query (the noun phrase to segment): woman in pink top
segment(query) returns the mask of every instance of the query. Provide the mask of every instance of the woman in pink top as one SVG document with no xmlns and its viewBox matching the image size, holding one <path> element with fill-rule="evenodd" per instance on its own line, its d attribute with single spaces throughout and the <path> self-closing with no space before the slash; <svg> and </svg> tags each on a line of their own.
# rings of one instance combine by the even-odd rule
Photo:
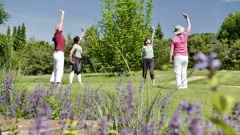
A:
<svg viewBox="0 0 240 135">
<path fill-rule="evenodd" d="M 172 38 L 170 50 L 170 56 L 169 61 L 172 62 L 172 57 L 174 53 L 174 70 L 176 77 L 177 88 L 180 89 L 187 89 L 187 75 L 188 57 L 188 50 L 187 45 L 188 39 L 189 33 L 190 35 L 191 26 L 189 18 L 187 14 L 183 13 L 183 17 L 187 20 L 188 29 L 184 32 L 184 27 L 180 26 L 182 25 L 177 25 L 174 30 L 174 34 L 176 34 L 176 37 Z"/>
</svg>

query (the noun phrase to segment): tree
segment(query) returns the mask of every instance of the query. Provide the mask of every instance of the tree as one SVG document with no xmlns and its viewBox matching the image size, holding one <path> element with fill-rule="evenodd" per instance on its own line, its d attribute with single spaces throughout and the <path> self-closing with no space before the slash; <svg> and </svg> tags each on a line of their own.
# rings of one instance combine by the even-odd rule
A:
<svg viewBox="0 0 240 135">
<path fill-rule="evenodd" d="M 120 0 L 122 1 L 116 0 L 101 0 L 102 12 L 102 19 L 99 24 L 101 41 L 95 47 L 94 45 L 95 56 L 102 64 L 108 72 L 112 73 L 117 72 L 128 71 L 128 66 L 132 70 L 137 70 L 141 67 L 139 62 L 141 49 L 142 49 L 143 41 L 146 37 L 150 37 L 151 33 L 149 33 L 148 29 L 150 26 L 152 15 L 153 4 L 152 0 Z"/>
<path fill-rule="evenodd" d="M 26 28 L 24 22 L 21 27 L 20 32 L 21 41 L 22 45 L 26 45 Z"/>
<path fill-rule="evenodd" d="M 21 56 L 23 60 L 24 61 L 20 64 L 18 65 L 24 70 L 26 74 L 36 75 L 41 74 L 49 74 L 52 72 L 53 68 L 53 62 L 52 58 L 53 50 L 53 46 L 49 45 L 49 43 L 44 41 L 35 41 L 35 39 L 31 39 L 27 45 L 22 50 L 21 49 L 19 54 L 18 52 L 18 56 Z"/>
<path fill-rule="evenodd" d="M 11 30 L 9 26 L 8 25 L 7 32 L 7 36 L 10 37 L 11 37 Z"/>
<path fill-rule="evenodd" d="M 13 35 L 14 41 L 14 46 L 13 46 L 15 51 L 17 51 L 23 48 L 26 44 L 26 28 L 24 22 L 21 27 L 20 24 L 16 30 L 16 27 L 14 27 Z"/>
<path fill-rule="evenodd" d="M 3 4 L 0 3 L 0 25 L 5 23 L 5 20 L 6 22 L 9 17 L 10 19 L 10 14 L 9 14 L 6 12 L 5 11 L 3 7 Z"/>
<path fill-rule="evenodd" d="M 159 22 L 156 28 L 155 38 L 160 39 L 158 40 L 162 40 L 164 35 L 161 29 L 160 23 Z"/>
<path fill-rule="evenodd" d="M 202 52 L 206 54 L 209 54 L 213 49 L 213 45 L 211 44 L 211 40 L 214 35 L 215 34 L 208 34 L 204 33 L 206 34 L 194 34 L 190 36 L 189 37 L 188 44 L 189 48 L 188 46 L 189 58 L 189 67 L 192 67 L 196 62 L 193 58 L 193 56 L 197 54 L 197 53 L 201 51 Z"/>
<path fill-rule="evenodd" d="M 17 29 L 15 25 L 13 28 L 13 32 L 12 37 L 16 37 L 15 36 L 17 33 Z"/>
<path fill-rule="evenodd" d="M 86 33 L 84 37 L 84 41 L 82 46 L 83 50 L 83 70 L 86 72 L 101 72 L 103 68 L 101 62 L 99 62 L 97 58 L 93 57 L 95 52 L 94 53 L 95 48 L 93 48 L 99 45 L 99 34 L 95 25 L 92 25 L 91 27 L 86 30 Z M 97 53 L 96 56 L 98 55 Z"/>
<path fill-rule="evenodd" d="M 239 39 L 240 35 L 240 12 L 236 12 L 236 14 L 229 14 L 229 16 L 225 18 L 225 19 L 220 28 L 218 32 L 218 34 L 217 38 L 220 39 L 226 39 L 230 41 L 234 41 L 238 39 Z"/>
</svg>

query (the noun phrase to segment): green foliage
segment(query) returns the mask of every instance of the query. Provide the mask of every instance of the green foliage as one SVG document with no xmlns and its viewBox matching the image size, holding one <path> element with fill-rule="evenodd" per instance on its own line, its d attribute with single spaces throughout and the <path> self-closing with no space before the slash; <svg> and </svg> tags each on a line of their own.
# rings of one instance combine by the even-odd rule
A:
<svg viewBox="0 0 240 135">
<path fill-rule="evenodd" d="M 2 67 L 8 68 L 10 67 L 10 63 L 8 62 L 11 57 L 11 56 L 12 49 L 11 38 L 5 35 L 0 34 L 0 66 L 1 64 L 0 68 L 4 68 Z"/>
<path fill-rule="evenodd" d="M 80 132 L 77 128 L 76 126 L 77 126 L 79 122 L 78 121 L 70 120 L 72 119 L 67 119 L 67 123 L 66 124 L 67 128 L 65 130 L 64 128 L 63 134 L 66 135 L 79 135 L 79 131 Z"/>
<path fill-rule="evenodd" d="M 13 34 L 14 34 L 13 39 L 13 49 L 16 51 L 18 51 L 22 49 L 26 44 L 26 30 L 24 22 L 21 27 L 19 24 L 15 34 L 15 30 Z"/>
<path fill-rule="evenodd" d="M 235 100 L 230 96 L 226 95 L 223 95 L 219 93 L 214 93 L 213 96 L 213 105 L 216 110 L 218 113 L 218 114 L 222 115 L 224 114 L 228 114 L 230 113 L 234 103 L 233 101 Z"/>
<path fill-rule="evenodd" d="M 141 49 L 145 38 L 150 36 L 150 33 L 148 31 L 149 26 L 152 17 L 151 13 L 153 7 L 152 0 L 146 0 L 148 1 L 143 0 L 139 1 L 135 0 L 124 0 L 122 1 L 114 0 L 110 2 L 107 0 L 101 0 L 102 12 L 102 19 L 99 24 L 101 41 L 94 46 L 94 55 L 102 64 L 108 72 L 112 73 L 117 72 L 128 71 L 128 66 L 127 68 L 126 61 L 132 70 L 139 70 L 141 66 L 139 61 Z"/>
<path fill-rule="evenodd" d="M 155 69 L 160 70 L 166 70 L 172 67 L 168 64 L 169 57 L 170 45 L 170 40 L 163 40 L 155 39 L 154 42 L 154 47 L 153 45 L 154 53 L 154 61 Z"/>
<path fill-rule="evenodd" d="M 211 122 L 214 122 L 212 123 L 216 124 L 217 127 L 221 129 L 224 133 L 224 134 L 229 135 L 236 135 L 236 134 L 233 129 L 222 120 L 217 118 L 210 118 Z"/>
<path fill-rule="evenodd" d="M 196 34 L 189 36 L 188 45 L 189 57 L 189 61 L 188 66 L 191 67 L 194 65 L 195 65 L 196 61 L 193 58 L 194 55 L 201 51 L 202 52 L 206 54 L 208 54 L 212 51 L 213 45 L 211 43 L 211 39 L 216 35 L 214 34 L 204 33 L 206 34 Z"/>
<path fill-rule="evenodd" d="M 222 69 L 233 70 L 239 70 L 240 64 L 240 40 L 238 39 L 239 40 L 229 42 L 228 40 L 221 40 L 216 43 L 212 49 L 218 53 L 218 57 L 220 60 L 222 64 Z"/>
<path fill-rule="evenodd" d="M 159 22 L 156 28 L 155 36 L 155 40 L 156 39 L 162 40 L 164 35 L 161 28 L 160 24 Z"/>
<path fill-rule="evenodd" d="M 221 26 L 218 32 L 218 34 L 217 38 L 220 39 L 226 39 L 230 41 L 234 41 L 239 39 L 240 35 L 240 12 L 236 12 L 235 14 L 230 13 L 228 17 L 226 17 Z"/>
<path fill-rule="evenodd" d="M 40 41 L 35 41 L 33 38 L 33 40 L 29 42 L 25 48 L 23 49 L 19 55 L 20 56 L 23 58 L 24 64 L 22 64 L 22 70 L 23 68 L 26 74 L 31 74 L 35 75 L 40 74 L 49 74 L 52 72 L 53 64 L 53 57 L 52 59 L 53 51 L 53 47 L 49 45 L 49 43 L 48 42 Z"/>
<path fill-rule="evenodd" d="M 51 96 L 49 97 L 45 97 L 43 98 L 43 102 L 49 104 L 51 107 L 51 117 L 52 115 L 51 119 L 56 120 L 60 119 L 59 118 L 59 116 L 61 109 L 62 108 L 60 108 L 58 103 L 60 102 L 57 100 L 60 100 L 55 98 L 57 97 Z"/>
<path fill-rule="evenodd" d="M 71 34 L 68 34 L 66 40 L 66 44 L 64 56 L 65 56 L 64 59 L 64 72 L 70 73 L 71 72 L 71 68 L 70 55 L 70 51 L 72 48 L 74 44 L 74 41 L 72 37 L 71 39 Z"/>
<path fill-rule="evenodd" d="M 5 20 L 6 22 L 9 17 L 10 19 L 10 14 L 9 14 L 4 10 L 3 5 L 4 4 L 0 3 L 0 25 L 5 23 Z"/>
<path fill-rule="evenodd" d="M 231 43 L 230 45 L 231 49 L 230 56 L 231 56 L 230 60 L 232 64 L 231 63 L 231 67 L 234 67 L 234 70 L 236 70 L 240 69 L 240 39 L 236 40 L 236 41 Z"/>
<path fill-rule="evenodd" d="M 214 45 L 213 50 L 218 53 L 218 57 L 220 60 L 222 64 L 221 67 L 223 69 L 230 69 L 235 66 L 231 65 L 231 59 L 229 53 L 230 55 L 231 49 L 229 45 L 227 40 L 221 40 L 221 42 L 218 42 Z"/>
<path fill-rule="evenodd" d="M 99 40 L 99 35 L 96 25 L 95 27 L 94 25 L 87 29 L 85 36 L 83 44 L 82 42 L 83 54 L 83 70 L 86 72 L 103 72 L 104 68 L 101 63 L 95 56 L 101 56 L 100 52 L 94 51 L 98 49 L 94 47 L 99 47 L 99 43 L 100 39 Z"/>
</svg>

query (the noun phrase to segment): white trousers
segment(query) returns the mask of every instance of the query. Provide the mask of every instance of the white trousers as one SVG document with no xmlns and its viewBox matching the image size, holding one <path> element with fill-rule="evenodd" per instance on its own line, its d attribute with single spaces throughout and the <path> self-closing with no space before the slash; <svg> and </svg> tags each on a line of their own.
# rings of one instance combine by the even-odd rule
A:
<svg viewBox="0 0 240 135">
<path fill-rule="evenodd" d="M 51 82 L 55 82 L 53 83 L 57 82 L 61 82 L 63 76 L 64 68 L 64 52 L 60 51 L 55 51 L 53 55 L 54 65 L 54 69 L 51 76 L 50 81 Z"/>
<path fill-rule="evenodd" d="M 176 82 L 178 90 L 179 89 L 186 89 L 187 87 L 187 74 L 188 60 L 188 56 L 174 56 L 174 70 L 176 78 Z"/>
</svg>

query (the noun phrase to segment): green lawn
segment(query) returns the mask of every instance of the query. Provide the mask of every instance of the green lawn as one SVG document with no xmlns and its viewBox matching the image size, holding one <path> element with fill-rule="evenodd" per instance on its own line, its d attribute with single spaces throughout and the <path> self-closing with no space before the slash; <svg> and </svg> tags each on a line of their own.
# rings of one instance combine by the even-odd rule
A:
<svg viewBox="0 0 240 135">
<path fill-rule="evenodd" d="M 207 116 L 211 115 L 212 109 L 212 92 L 208 83 L 208 78 L 198 80 L 189 82 L 187 90 L 175 90 L 172 96 L 168 106 L 167 116 L 167 120 L 172 116 L 173 111 L 177 110 L 180 101 L 184 100 L 188 101 L 192 103 L 200 102 L 203 106 L 202 110 L 204 115 Z M 144 91 L 146 96 L 148 92 L 150 98 L 153 98 L 160 90 L 163 96 L 168 93 L 170 89 L 176 89 L 175 80 L 175 76 L 173 71 L 155 71 L 156 81 L 156 85 L 154 86 L 151 85 L 151 81 L 149 75 L 147 76 L 147 80 L 144 86 Z M 231 95 L 236 101 L 240 102 L 240 97 L 239 99 L 240 91 L 240 72 L 234 71 L 221 71 L 216 74 L 218 78 L 221 83 L 218 89 L 220 93 Z M 90 86 L 91 89 L 97 89 L 104 90 L 109 92 L 113 92 L 116 88 L 119 77 L 117 76 L 110 76 L 107 74 L 89 73 L 91 74 L 83 73 L 82 75 L 82 79 L 84 86 Z M 33 90 L 35 85 L 40 82 L 44 85 L 49 86 L 50 75 L 44 75 L 42 76 L 25 76 L 19 77 L 18 82 L 16 87 L 23 87 L 30 91 Z M 142 79 L 141 72 L 135 72 L 131 75 L 125 76 L 124 81 L 125 84 L 132 78 L 135 86 L 138 91 Z M 74 97 L 82 93 L 84 89 L 81 85 L 77 83 L 77 79 L 75 75 L 74 82 L 72 88 L 72 96 Z M 206 76 L 207 71 L 188 71 L 190 78 L 196 76 Z M 65 72 L 63 79 L 63 89 L 67 87 L 69 79 L 68 80 L 69 74 Z"/>
</svg>

